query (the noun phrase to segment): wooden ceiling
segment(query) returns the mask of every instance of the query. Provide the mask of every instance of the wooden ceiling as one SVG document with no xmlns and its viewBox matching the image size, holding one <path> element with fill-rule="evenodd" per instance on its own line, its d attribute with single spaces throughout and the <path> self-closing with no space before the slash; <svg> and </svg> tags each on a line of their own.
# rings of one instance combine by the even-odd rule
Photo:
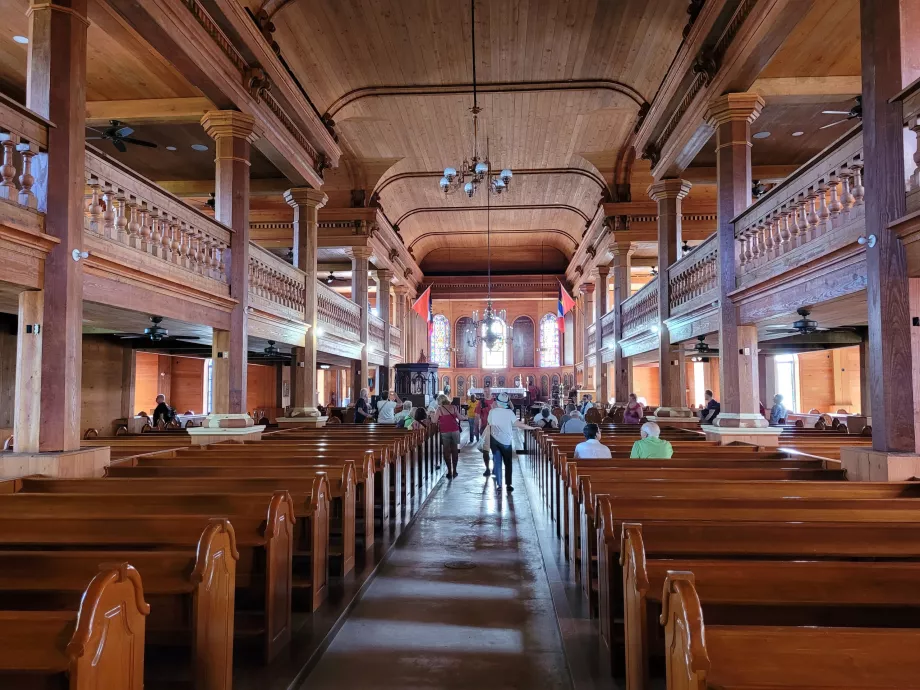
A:
<svg viewBox="0 0 920 690">
<path fill-rule="evenodd" d="M 476 70 L 481 89 L 480 146 L 496 167 L 531 172 L 514 176 L 509 194 L 493 200 L 506 210 L 491 213 L 492 225 L 514 256 L 515 270 L 540 271 L 539 246 L 545 243 L 569 258 L 601 199 L 603 182 L 633 129 L 640 105 L 653 97 L 680 42 L 686 19 L 686 0 L 570 0 L 508 0 L 476 3 Z M 486 223 L 485 204 L 482 191 L 472 201 L 462 194 L 446 196 L 438 189 L 439 171 L 472 155 L 470 7 L 469 1 L 401 0 L 291 0 L 287 2 L 248 0 L 251 11 L 268 10 L 282 54 L 320 112 L 332 117 L 345 154 L 341 170 L 326 180 L 331 197 L 337 189 L 378 189 L 380 202 L 420 262 L 435 250 L 482 248 Z M 456 252 L 454 271 L 481 269 L 481 251 Z"/>
</svg>

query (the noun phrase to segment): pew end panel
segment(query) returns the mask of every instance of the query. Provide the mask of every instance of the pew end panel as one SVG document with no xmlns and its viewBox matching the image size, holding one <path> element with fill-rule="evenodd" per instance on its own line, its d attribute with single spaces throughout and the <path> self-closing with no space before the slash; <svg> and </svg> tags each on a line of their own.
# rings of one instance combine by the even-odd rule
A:
<svg viewBox="0 0 920 690">
<path fill-rule="evenodd" d="M 666 669 L 669 690 L 708 690 L 707 680 L 710 667 L 710 663 L 705 644 L 702 608 L 694 586 L 693 573 L 676 571 L 669 574 L 665 581 L 662 598 L 662 611 L 660 622 L 665 628 L 666 652 Z"/>
<path fill-rule="evenodd" d="M 151 609 L 145 601 L 141 577 L 133 567 L 127 564 L 114 566 L 104 566 L 90 583 L 82 599 L 73 636 L 66 648 L 71 690 L 100 690 L 104 688 L 123 688 L 127 690 L 144 690 L 144 661 L 145 619 Z"/>
<path fill-rule="evenodd" d="M 626 654 L 626 686 L 629 690 L 646 688 L 648 684 L 648 648 L 645 642 L 647 638 L 648 610 L 646 597 L 650 586 L 647 574 L 645 552 L 640 524 L 623 522 L 621 535 L 620 564 L 622 568 L 624 610 L 623 615 L 624 634 Z"/>
<path fill-rule="evenodd" d="M 264 604 L 266 633 L 264 653 L 266 664 L 275 658 L 290 642 L 292 631 L 294 532 L 295 517 L 292 498 L 287 491 L 276 491 L 272 496 L 268 510 L 264 535 L 266 555 Z"/>
</svg>

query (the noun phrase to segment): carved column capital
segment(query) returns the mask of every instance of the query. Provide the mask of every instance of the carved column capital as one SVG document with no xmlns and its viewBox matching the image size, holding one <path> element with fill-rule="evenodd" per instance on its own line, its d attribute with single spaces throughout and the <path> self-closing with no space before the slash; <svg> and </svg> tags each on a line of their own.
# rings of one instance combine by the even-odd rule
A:
<svg viewBox="0 0 920 690">
<path fill-rule="evenodd" d="M 225 138 L 245 139 L 250 144 L 257 140 L 258 136 L 254 130 L 255 119 L 249 115 L 238 111 L 221 110 L 206 112 L 200 122 L 206 133 L 210 137 L 216 141 Z"/>
<path fill-rule="evenodd" d="M 295 208 L 302 207 L 306 207 L 318 210 L 325 206 L 328 200 L 327 195 L 321 191 L 310 188 L 302 187 L 304 188 L 291 188 L 284 192 L 284 198 L 287 204 Z"/>
<path fill-rule="evenodd" d="M 362 259 L 367 260 L 373 255 L 373 250 L 367 246 L 354 246 L 350 247 L 346 247 L 345 250 L 346 255 L 353 259 Z"/>
<path fill-rule="evenodd" d="M 650 185 L 647 190 L 647 194 L 653 201 L 660 202 L 667 199 L 675 199 L 680 200 L 687 196 L 692 186 L 691 182 L 681 179 L 664 179 Z"/>
<path fill-rule="evenodd" d="M 705 118 L 708 124 L 714 127 L 733 121 L 745 121 L 749 124 L 753 123 L 759 116 L 765 103 L 762 97 L 755 93 L 747 92 L 726 94 L 710 102 Z"/>
</svg>

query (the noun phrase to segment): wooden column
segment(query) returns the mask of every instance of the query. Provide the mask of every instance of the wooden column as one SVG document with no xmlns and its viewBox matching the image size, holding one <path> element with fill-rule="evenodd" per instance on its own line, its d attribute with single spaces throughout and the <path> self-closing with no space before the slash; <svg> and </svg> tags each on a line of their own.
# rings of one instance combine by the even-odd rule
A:
<svg viewBox="0 0 920 690">
<path fill-rule="evenodd" d="M 608 309 L 607 299 L 608 295 L 608 277 L 611 271 L 609 266 L 597 266 L 596 296 L 597 314 L 596 321 L 597 325 L 595 331 L 595 350 L 596 354 L 595 365 L 595 378 L 596 394 L 594 399 L 606 406 L 609 402 L 609 391 L 606 365 L 603 363 L 601 353 L 602 347 L 601 317 L 607 313 Z"/>
<path fill-rule="evenodd" d="M 721 412 L 715 424 L 726 427 L 746 427 L 763 426 L 767 423 L 759 413 L 759 408 L 751 403 L 759 386 L 758 382 L 746 377 L 744 385 L 754 387 L 750 390 L 741 390 L 742 385 L 740 368 L 745 355 L 741 354 L 736 307 L 729 296 L 736 286 L 736 244 L 732 219 L 751 205 L 752 194 L 750 125 L 759 115 L 764 104 L 763 98 L 753 93 L 731 93 L 714 100 L 709 107 L 706 120 L 716 129 L 717 183 L 717 225 L 719 256 L 720 362 Z M 756 364 L 745 361 L 743 365 L 748 375 L 757 370 Z M 756 360 L 756 345 L 752 356 Z"/>
<path fill-rule="evenodd" d="M 305 273 L 305 309 L 304 320 L 309 329 L 306 335 L 306 344 L 302 367 L 295 370 L 301 379 L 297 384 L 303 391 L 303 398 L 301 407 L 294 406 L 292 414 L 316 411 L 317 401 L 317 288 L 318 210 L 324 206 L 328 199 L 326 195 L 320 191 L 307 188 L 294 188 L 285 192 L 284 199 L 294 209 L 293 234 L 293 264 Z"/>
<path fill-rule="evenodd" d="M 379 369 L 379 375 L 377 383 L 377 390 L 381 393 L 390 390 L 390 369 L 391 365 L 390 348 L 390 308 L 391 304 L 390 293 L 392 285 L 393 271 L 386 269 L 377 269 L 377 303 L 378 315 L 383 322 L 384 333 L 383 338 L 384 355 L 383 364 Z"/>
<path fill-rule="evenodd" d="M 401 355 L 403 363 L 410 361 L 409 356 L 410 351 L 408 347 L 409 315 L 408 296 L 409 288 L 404 285 L 398 285 L 393 288 L 396 296 L 396 314 L 395 323 L 401 332 Z"/>
<path fill-rule="evenodd" d="M 865 168 L 865 233 L 876 238 L 876 246 L 867 250 L 868 351 L 870 400 L 872 416 L 873 450 L 883 452 L 920 452 L 916 444 L 913 388 L 902 384 L 905 372 L 914 370 L 917 360 L 911 358 L 911 317 L 920 315 L 910 308 L 906 255 L 900 240 L 888 227 L 889 222 L 906 214 L 902 104 L 889 100 L 919 76 L 920 52 L 917 41 L 920 13 L 916 0 L 861 0 L 860 26 L 861 30 L 863 139 Z"/>
<path fill-rule="evenodd" d="M 121 401 L 121 408 L 120 413 L 122 417 L 130 419 L 135 415 L 134 402 L 136 387 L 136 352 L 130 347 L 123 347 L 122 370 Z"/>
<path fill-rule="evenodd" d="M 305 363 L 305 348 L 301 347 L 292 347 L 291 352 L 291 379 L 290 383 L 291 391 L 291 409 L 289 416 L 293 415 L 293 410 L 304 410 L 307 406 L 308 390 L 305 386 L 307 376 L 304 375 Z"/>
<path fill-rule="evenodd" d="M 680 179 L 666 179 L 652 184 L 648 189 L 648 196 L 658 204 L 658 255 L 659 275 L 658 280 L 659 310 L 659 379 L 661 408 L 682 408 L 687 406 L 684 382 L 683 358 L 678 343 L 672 343 L 665 322 L 670 316 L 670 286 L 668 276 L 668 268 L 677 261 L 682 238 L 681 224 L 682 220 L 681 201 L 690 191 L 691 183 Z"/>
<path fill-rule="evenodd" d="M 741 408 L 743 412 L 756 415 L 762 419 L 759 410 L 760 397 L 758 343 L 758 339 L 756 326 L 747 325 L 738 327 L 739 363 L 739 389 L 741 397 Z"/>
<path fill-rule="evenodd" d="M 23 291 L 19 296 L 18 319 L 13 422 L 14 451 L 18 453 L 37 453 L 40 447 L 40 424 L 42 399 L 39 394 L 43 373 L 44 291 Z"/>
<path fill-rule="evenodd" d="M 622 318 L 621 306 L 623 302 L 631 296 L 631 257 L 634 250 L 630 242 L 616 241 L 611 244 L 610 249 L 613 256 L 612 266 L 613 270 L 614 302 L 614 326 L 615 348 L 614 371 L 614 395 L 616 403 L 625 405 L 628 401 L 628 396 L 630 391 L 631 365 L 628 358 L 623 356 L 621 347 L 622 333 Z"/>
<path fill-rule="evenodd" d="M 44 451 L 74 450 L 80 447 L 81 382 L 82 374 L 82 262 L 72 259 L 73 250 L 82 250 L 83 228 L 87 38 L 87 0 L 33 0 L 29 13 L 29 44 L 27 73 L 26 106 L 55 124 L 49 130 L 47 158 L 36 156 L 34 160 L 38 195 L 47 201 L 38 205 L 45 211 L 45 231 L 61 241 L 45 259 L 44 282 L 44 316 L 41 337 L 41 415 L 30 422 L 39 426 L 39 450 Z"/>
<path fill-rule="evenodd" d="M 370 247 L 361 246 L 357 247 L 351 247 L 347 249 L 352 259 L 352 299 L 361 308 L 360 323 L 360 338 L 364 346 L 362 351 L 359 375 L 360 385 L 353 395 L 356 401 L 361 388 L 365 388 L 369 377 L 368 356 L 369 329 L 368 322 L 369 311 L 368 304 L 368 281 L 369 259 L 372 253 Z"/>
<path fill-rule="evenodd" d="M 596 385 L 593 368 L 588 366 L 589 350 L 589 340 L 588 329 L 594 323 L 595 317 L 594 300 L 595 284 L 589 281 L 582 284 L 581 289 L 584 308 L 584 388 L 589 389 L 595 389 Z"/>
<path fill-rule="evenodd" d="M 249 295 L 249 259 L 250 147 L 257 137 L 253 131 L 254 119 L 249 115 L 235 111 L 208 111 L 200 121 L 207 134 L 215 141 L 216 158 L 215 195 L 215 218 L 231 230 L 229 278 L 231 297 L 238 301 L 232 312 L 227 366 L 228 386 L 228 400 L 226 405 L 215 406 L 212 411 L 217 414 L 246 414 L 247 399 L 248 321 Z"/>
<path fill-rule="evenodd" d="M 860 366 L 859 377 L 860 375 L 860 414 L 867 417 L 871 416 L 872 410 L 869 377 L 869 343 L 867 334 L 863 334 L 863 339 L 859 346 Z"/>
<path fill-rule="evenodd" d="M 211 414 L 225 414 L 218 411 L 229 409 L 230 389 L 230 354 L 231 332 L 212 328 L 212 376 L 211 399 Z"/>
</svg>

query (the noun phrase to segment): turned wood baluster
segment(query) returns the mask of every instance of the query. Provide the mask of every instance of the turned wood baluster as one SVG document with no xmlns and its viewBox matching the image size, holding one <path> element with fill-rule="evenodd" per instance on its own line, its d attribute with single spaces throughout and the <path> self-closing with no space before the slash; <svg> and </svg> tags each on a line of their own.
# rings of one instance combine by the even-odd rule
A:
<svg viewBox="0 0 920 690">
<path fill-rule="evenodd" d="M 147 252 L 148 246 L 149 229 L 146 225 L 146 217 L 144 223 L 139 222 L 138 204 L 136 198 L 132 196 L 126 203 L 127 213 L 127 232 L 134 242 L 133 246 L 137 247 Z"/>
<path fill-rule="evenodd" d="M 806 233 L 808 228 L 807 219 L 807 212 L 806 208 L 807 202 L 802 195 L 795 203 L 795 227 L 794 236 L 796 240 L 796 246 L 803 244 L 807 239 Z"/>
<path fill-rule="evenodd" d="M 130 236 L 128 229 L 128 215 L 127 200 L 122 190 L 119 190 L 114 201 L 116 214 L 115 227 L 116 233 L 119 241 L 129 246 L 133 246 L 134 238 Z"/>
<path fill-rule="evenodd" d="M 171 261 L 176 264 L 181 264 L 181 247 L 179 225 L 174 218 L 169 221 L 169 227 L 170 241 L 169 246 L 171 254 Z"/>
<path fill-rule="evenodd" d="M 849 168 L 844 166 L 841 171 L 840 176 L 842 180 L 842 188 L 841 199 L 844 209 L 848 211 L 854 206 L 856 201 L 852 193 L 852 180 L 853 176 Z"/>
<path fill-rule="evenodd" d="M 212 274 L 211 239 L 208 235 L 204 234 L 201 238 L 203 257 L 202 256 L 203 274 L 208 277 L 213 277 Z"/>
<path fill-rule="evenodd" d="M 775 246 L 774 235 L 773 236 L 775 224 L 772 212 L 764 218 L 765 232 L 765 254 L 768 261 L 771 257 Z"/>
<path fill-rule="evenodd" d="M 817 212 L 817 207 L 818 193 L 814 188 L 810 188 L 806 197 L 807 209 L 807 220 L 809 229 L 812 231 L 808 239 L 813 239 L 816 235 L 817 227 L 819 223 L 820 219 Z"/>
<path fill-rule="evenodd" d="M 223 282 L 227 281 L 229 267 L 226 260 L 227 258 L 226 249 L 227 251 L 227 245 L 221 241 L 220 248 L 220 278 Z"/>
<path fill-rule="evenodd" d="M 855 201 L 855 205 L 860 205 L 864 202 L 865 189 L 862 184 L 862 175 L 861 175 L 863 166 L 860 164 L 856 164 L 852 166 L 854 172 L 853 185 L 853 194 Z"/>
<path fill-rule="evenodd" d="M 14 180 L 17 172 L 14 162 L 14 152 L 17 144 L 16 135 L 4 133 L 0 133 L 0 140 L 3 149 L 2 162 L 0 166 L 0 198 L 6 199 L 12 201 L 18 200 L 18 192 Z"/>
<path fill-rule="evenodd" d="M 759 230 L 756 223 L 747 230 L 750 237 L 750 257 L 752 262 L 756 263 L 760 256 L 760 251 Z"/>
<path fill-rule="evenodd" d="M 743 230 L 736 233 L 735 239 L 738 244 L 738 260 L 739 266 L 743 268 L 747 265 L 746 246 L 746 236 Z"/>
<path fill-rule="evenodd" d="M 157 208 L 148 209 L 146 202 L 143 202 L 140 213 L 141 217 L 142 234 L 145 239 L 145 249 L 150 252 L 155 256 L 160 257 L 161 238 L 160 227 L 160 212 Z"/>
<path fill-rule="evenodd" d="M 103 209 L 100 198 L 100 184 L 93 177 L 94 181 L 90 184 L 91 192 L 91 196 L 88 210 L 90 221 L 90 230 L 95 233 L 100 234 L 104 234 L 103 213 Z"/>
<path fill-rule="evenodd" d="M 103 217 L 103 235 L 111 239 L 117 239 L 117 234 L 115 228 L 115 223 L 116 215 L 114 205 L 114 194 L 110 184 L 106 183 L 103 195 L 104 206 Z"/>
<path fill-rule="evenodd" d="M 220 261 L 218 253 L 219 242 L 216 238 L 212 238 L 211 245 L 211 268 L 214 279 L 220 279 Z"/>
<path fill-rule="evenodd" d="M 191 263 L 190 268 L 197 273 L 201 273 L 201 268 L 200 261 L 201 257 L 200 250 L 200 234 L 197 228 L 190 228 L 190 233 L 189 238 L 191 251 L 190 256 Z"/>
<path fill-rule="evenodd" d="M 840 179 L 835 172 L 829 179 L 830 200 L 828 204 L 828 210 L 832 220 L 838 216 L 844 207 L 840 201 L 839 194 Z"/>
<path fill-rule="evenodd" d="M 34 156 L 38 153 L 38 149 L 37 145 L 28 143 L 19 143 L 16 148 L 21 155 L 22 161 L 22 171 L 19 178 L 20 186 L 18 201 L 20 204 L 31 208 L 36 208 L 38 204 L 38 200 L 32 190 L 35 180 L 32 171 L 32 161 Z"/>
<path fill-rule="evenodd" d="M 172 247 L 170 228 L 170 224 L 168 216 L 165 212 L 161 215 L 160 224 L 160 230 L 161 238 L 160 242 L 161 248 L 161 255 L 164 260 L 171 261 Z"/>
<path fill-rule="evenodd" d="M 818 206 L 817 213 L 819 220 L 819 227 L 822 234 L 830 230 L 830 212 L 828 207 L 827 198 L 829 186 L 824 180 L 821 180 L 818 188 Z"/>
</svg>

